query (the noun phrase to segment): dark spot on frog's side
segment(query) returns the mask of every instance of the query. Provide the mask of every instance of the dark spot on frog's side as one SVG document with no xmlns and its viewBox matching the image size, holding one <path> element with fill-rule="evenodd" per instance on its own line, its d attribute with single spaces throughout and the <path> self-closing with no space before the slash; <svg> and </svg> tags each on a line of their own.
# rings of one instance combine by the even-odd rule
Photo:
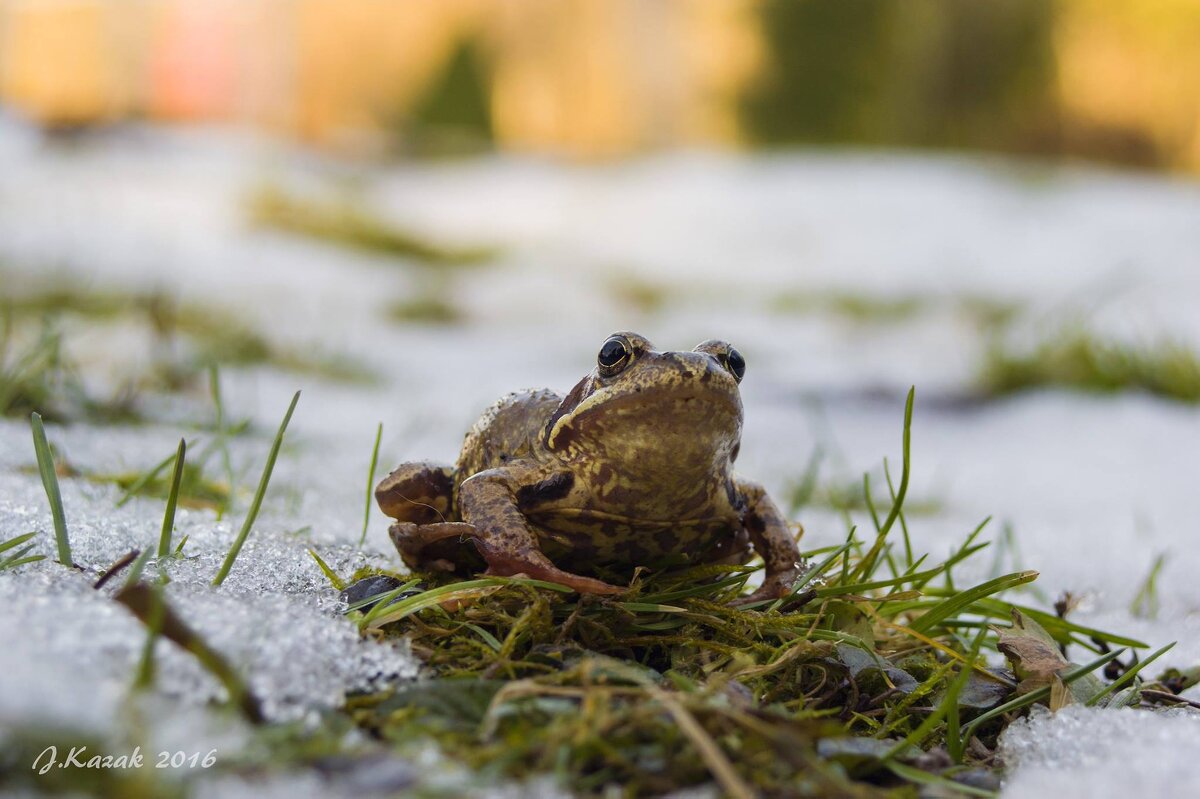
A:
<svg viewBox="0 0 1200 799">
<path fill-rule="evenodd" d="M 732 480 L 727 480 L 725 484 L 725 489 L 728 500 L 730 504 L 738 513 L 742 513 L 746 507 L 746 502 L 744 497 L 738 492 L 734 483 Z"/>
<path fill-rule="evenodd" d="M 521 487 L 517 492 L 517 502 L 522 509 L 563 498 L 569 493 L 574 483 L 574 475 L 570 472 L 559 472 L 534 484 Z"/>
<path fill-rule="evenodd" d="M 654 538 L 660 553 L 668 553 L 674 551 L 677 547 L 679 543 L 679 538 L 675 531 L 670 529 L 664 529 L 654 533 Z"/>
<path fill-rule="evenodd" d="M 743 524 L 746 530 L 752 533 L 757 534 L 762 533 L 766 528 L 765 522 L 757 513 L 751 512 L 747 512 L 743 514 Z"/>
</svg>

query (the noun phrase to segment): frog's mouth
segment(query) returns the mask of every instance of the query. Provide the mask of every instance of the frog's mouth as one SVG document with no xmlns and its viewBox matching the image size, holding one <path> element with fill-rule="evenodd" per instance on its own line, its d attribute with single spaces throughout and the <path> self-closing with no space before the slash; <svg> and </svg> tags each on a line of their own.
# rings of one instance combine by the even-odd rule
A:
<svg viewBox="0 0 1200 799">
<path fill-rule="evenodd" d="M 683 391 L 676 385 L 662 388 L 650 387 L 616 394 L 600 391 L 586 398 L 571 414 L 556 421 L 545 439 L 549 447 L 554 450 L 567 441 L 583 438 L 599 440 L 628 435 L 666 438 L 683 434 L 696 443 L 706 438 L 706 433 L 717 439 L 737 438 L 740 434 L 742 407 L 738 393 L 718 390 L 702 386 Z"/>
</svg>

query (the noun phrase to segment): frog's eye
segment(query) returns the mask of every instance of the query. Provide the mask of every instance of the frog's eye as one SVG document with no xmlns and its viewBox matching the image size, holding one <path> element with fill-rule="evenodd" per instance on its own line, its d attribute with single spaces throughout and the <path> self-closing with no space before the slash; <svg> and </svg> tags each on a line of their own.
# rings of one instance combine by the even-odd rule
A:
<svg viewBox="0 0 1200 799">
<path fill-rule="evenodd" d="M 728 352 L 723 359 L 725 365 L 739 383 L 741 382 L 745 373 L 746 364 L 744 358 L 736 349 L 730 348 Z"/>
<path fill-rule="evenodd" d="M 632 354 L 630 345 L 624 338 L 614 336 L 605 341 L 598 354 L 598 363 L 602 376 L 612 376 L 620 372 L 628 363 Z"/>
</svg>

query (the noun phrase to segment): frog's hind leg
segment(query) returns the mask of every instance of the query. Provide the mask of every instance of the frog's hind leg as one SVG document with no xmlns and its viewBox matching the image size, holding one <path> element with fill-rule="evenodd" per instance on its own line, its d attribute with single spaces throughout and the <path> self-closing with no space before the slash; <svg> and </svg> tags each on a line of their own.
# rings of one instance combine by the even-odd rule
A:
<svg viewBox="0 0 1200 799">
<path fill-rule="evenodd" d="M 384 513 L 398 521 L 389 528 L 389 535 L 405 563 L 412 569 L 467 572 L 482 565 L 482 561 L 469 541 L 475 531 L 474 526 L 458 522 L 454 468 L 427 462 L 415 462 L 402 465 L 381 481 L 375 489 L 376 502 Z"/>
<path fill-rule="evenodd" d="M 375 497 L 380 508 L 387 515 L 401 522 L 409 522 L 419 525 L 456 521 L 455 500 L 456 489 L 453 468 L 428 462 L 414 462 L 401 465 L 379 483 L 375 490 Z"/>
</svg>

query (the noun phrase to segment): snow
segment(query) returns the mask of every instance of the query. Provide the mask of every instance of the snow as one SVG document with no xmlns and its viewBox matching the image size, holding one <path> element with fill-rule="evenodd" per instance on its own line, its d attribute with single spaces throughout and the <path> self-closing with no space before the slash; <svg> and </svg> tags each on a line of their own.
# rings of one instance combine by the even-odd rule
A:
<svg viewBox="0 0 1200 799">
<path fill-rule="evenodd" d="M 1200 754 L 1200 714 L 1178 710 L 1150 713 L 1127 710 L 1106 711 L 1072 705 L 1053 715 L 1042 707 L 1012 726 L 1002 737 L 1001 751 L 1006 760 L 1016 765 L 1013 778 L 1005 785 L 1006 796 L 1085 796 L 1098 798 L 1139 796 L 1182 797 L 1191 795 L 1195 785 L 1195 763 Z"/>
<path fill-rule="evenodd" d="M 397 565 L 378 512 L 359 552 L 367 464 L 377 422 L 385 423 L 379 470 L 409 458 L 450 460 L 474 416 L 501 393 L 530 385 L 570 388 L 610 330 L 634 329 L 675 350 L 714 336 L 732 340 L 750 363 L 743 391 L 747 417 L 739 468 L 778 494 L 800 477 L 815 446 L 825 452 L 823 479 L 849 481 L 899 459 L 903 393 L 917 385 L 912 498 L 937 500 L 938 513 L 910 519 L 916 548 L 941 556 L 989 514 L 992 535 L 1011 525 L 1023 568 L 1038 568 L 1044 597 L 1070 590 L 1084 598 L 1076 620 L 1141 638 L 1154 647 L 1179 640 L 1162 664 L 1188 667 L 1200 660 L 1200 557 L 1192 542 L 1200 409 L 1146 396 L 1035 392 L 975 407 L 952 402 L 972 387 L 985 342 L 957 305 L 964 296 L 1020 303 L 1019 337 L 1076 316 L 1108 336 L 1141 342 L 1169 338 L 1200 348 L 1200 186 L 1186 181 L 986 159 L 889 153 L 805 153 L 765 157 L 693 152 L 594 167 L 501 157 L 439 165 L 338 164 L 244 135 L 133 128 L 69 146 L 45 142 L 10 122 L 0 122 L 0 276 L 56 276 L 92 286 L 158 290 L 227 308 L 290 347 L 352 355 L 384 378 L 380 386 L 341 385 L 271 369 L 228 370 L 222 375 L 229 416 L 251 419 L 259 433 L 230 443 L 239 485 L 252 490 L 274 431 L 295 389 L 304 389 L 261 516 L 228 581 L 214 590 L 209 584 L 246 511 L 245 491 L 227 518 L 181 509 L 175 539 L 188 535 L 187 559 L 168 565 L 170 603 L 249 679 L 273 719 L 312 725 L 349 692 L 417 673 L 415 660 L 401 647 L 363 639 L 338 613 L 336 595 L 305 551 L 314 546 L 342 576 L 367 563 Z M 67 725 L 120 740 L 127 732 L 128 683 L 145 637 L 142 626 L 91 581 L 121 554 L 157 540 L 163 504 L 141 499 L 116 509 L 114 488 L 64 479 L 63 494 L 78 573 L 46 561 L 0 575 L 0 736 L 29 724 Z M 1005 736 L 1009 797 L 1110 796 L 1200 780 L 1193 715 L 1069 710 L 1024 722 Z M 449 276 L 468 321 L 446 329 L 390 324 L 381 309 L 421 287 L 422 270 L 251 228 L 243 199 L 265 179 L 301 188 L 357 180 L 372 204 L 409 227 L 459 243 L 499 244 L 502 261 Z M 145 700 L 153 734 L 188 752 L 247 734 L 210 708 L 222 690 L 191 658 L 162 643 L 157 691 Z M 148 467 L 172 452 L 179 436 L 210 438 L 188 424 L 212 411 L 200 400 L 176 409 L 180 425 L 47 427 L 50 439 L 72 463 L 103 471 Z M 40 551 L 53 558 L 53 535 L 26 422 L 0 419 L 0 541 L 37 528 Z M 796 292 L 934 298 L 933 306 L 906 320 L 857 322 L 828 311 L 782 313 L 772 298 Z M 260 779 L 225 775 L 195 782 L 197 795 L 330 795 L 357 791 L 351 776 L 305 773 Z M 116 327 L 102 327 L 80 345 L 98 375 L 128 374 L 146 353 Z M 1157 618 L 1135 618 L 1129 606 L 1155 558 L 1166 552 Z M 832 512 L 806 510 L 807 548 L 842 540 L 844 523 Z M 612 287 L 631 280 L 667 289 L 661 311 L 633 308 Z"/>
</svg>

